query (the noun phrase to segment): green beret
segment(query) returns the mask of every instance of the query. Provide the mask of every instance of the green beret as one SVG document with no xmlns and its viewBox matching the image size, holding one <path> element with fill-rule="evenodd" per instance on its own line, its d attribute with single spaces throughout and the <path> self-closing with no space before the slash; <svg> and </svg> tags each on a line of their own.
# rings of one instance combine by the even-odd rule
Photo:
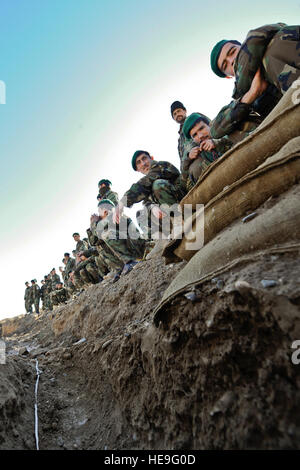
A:
<svg viewBox="0 0 300 470">
<path fill-rule="evenodd" d="M 150 156 L 149 152 L 142 150 L 137 150 L 133 155 L 131 163 L 132 163 L 132 166 L 135 171 L 137 171 L 136 166 L 136 160 L 141 154 L 145 154 Z"/>
<path fill-rule="evenodd" d="M 107 186 L 111 186 L 112 184 L 109 180 L 105 179 L 101 179 L 98 183 L 98 187 L 99 186 L 102 184 L 106 184 Z"/>
<path fill-rule="evenodd" d="M 192 113 L 191 115 L 187 117 L 185 121 L 183 126 L 182 131 L 186 139 L 191 139 L 190 135 L 190 131 L 198 122 L 202 121 L 206 123 L 208 126 L 210 123 L 210 119 L 206 116 L 200 113 Z"/>
<path fill-rule="evenodd" d="M 103 200 L 99 201 L 98 206 L 99 207 L 104 204 L 107 204 L 113 206 L 111 207 L 115 207 L 115 205 L 111 200 L 107 199 L 101 199 Z"/>
<path fill-rule="evenodd" d="M 217 64 L 219 56 L 224 45 L 228 42 L 230 41 L 226 40 L 221 40 L 215 45 L 211 52 L 210 60 L 211 66 L 211 68 L 216 75 L 222 78 L 224 78 L 227 76 L 222 72 L 221 72 Z"/>
</svg>

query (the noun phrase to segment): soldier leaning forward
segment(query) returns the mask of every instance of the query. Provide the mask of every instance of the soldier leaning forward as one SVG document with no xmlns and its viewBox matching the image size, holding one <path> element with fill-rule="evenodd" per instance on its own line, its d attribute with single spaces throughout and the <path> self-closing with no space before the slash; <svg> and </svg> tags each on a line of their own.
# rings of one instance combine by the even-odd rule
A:
<svg viewBox="0 0 300 470">
<path fill-rule="evenodd" d="M 222 109 L 212 124 L 211 135 L 216 138 L 228 135 L 243 122 L 247 120 L 251 111 L 257 112 L 263 120 L 266 117 L 295 80 L 300 77 L 300 57 L 299 53 L 300 41 L 300 25 L 290 26 L 281 23 L 265 25 L 250 31 L 242 44 L 235 40 L 222 40 L 215 45 L 211 53 L 211 67 L 215 74 L 222 78 L 228 76 L 235 77 L 235 86 L 233 94 L 234 101 Z"/>
</svg>

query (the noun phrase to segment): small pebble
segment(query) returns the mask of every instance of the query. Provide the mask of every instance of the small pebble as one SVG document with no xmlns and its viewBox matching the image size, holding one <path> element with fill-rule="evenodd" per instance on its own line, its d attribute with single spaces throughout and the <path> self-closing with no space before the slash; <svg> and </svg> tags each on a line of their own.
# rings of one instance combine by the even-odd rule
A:
<svg viewBox="0 0 300 470">
<path fill-rule="evenodd" d="M 224 281 L 220 279 L 217 281 L 217 288 L 220 289 L 224 287 Z"/>
<path fill-rule="evenodd" d="M 185 294 L 184 293 L 185 298 L 187 298 L 189 300 L 193 302 L 197 300 L 197 294 L 196 296 L 195 292 L 191 291 L 192 292 L 189 292 Z"/>
</svg>

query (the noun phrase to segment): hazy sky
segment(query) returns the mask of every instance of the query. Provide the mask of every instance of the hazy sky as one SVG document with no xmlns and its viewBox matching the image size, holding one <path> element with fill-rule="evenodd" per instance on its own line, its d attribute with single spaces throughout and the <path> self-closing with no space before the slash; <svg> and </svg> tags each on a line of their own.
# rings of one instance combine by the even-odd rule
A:
<svg viewBox="0 0 300 470">
<path fill-rule="evenodd" d="M 0 80 L 6 84 L 6 104 L 0 104 L 0 146 L 1 274 L 0 319 L 24 313 L 24 282 L 36 278 L 39 282 L 55 266 L 58 272 L 64 252 L 74 250 L 73 231 L 79 231 L 84 238 L 91 213 L 97 212 L 97 183 L 102 177 L 113 181 L 113 188 L 121 196 L 140 175 L 131 169 L 131 156 L 136 149 L 148 150 L 156 159 L 170 161 L 179 168 L 177 149 L 178 125 L 171 119 L 170 104 L 178 99 L 186 105 L 188 112 L 199 111 L 213 118 L 222 106 L 230 101 L 233 81 L 216 77 L 209 68 L 210 50 L 216 42 L 223 38 L 243 40 L 250 29 L 268 23 L 283 22 L 294 24 L 299 21 L 300 1 L 277 1 L 225 2 L 192 0 L 185 2 L 165 0 L 0 0 Z"/>
</svg>

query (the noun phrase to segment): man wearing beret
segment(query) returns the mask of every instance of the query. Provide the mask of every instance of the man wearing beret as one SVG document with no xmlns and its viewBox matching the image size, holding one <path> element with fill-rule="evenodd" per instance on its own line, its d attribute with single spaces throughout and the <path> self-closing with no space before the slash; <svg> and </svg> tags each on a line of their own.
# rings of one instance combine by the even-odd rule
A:
<svg viewBox="0 0 300 470">
<path fill-rule="evenodd" d="M 103 199 L 108 199 L 112 201 L 115 205 L 117 205 L 119 201 L 118 193 L 111 190 L 111 184 L 112 184 L 109 180 L 105 179 L 103 179 L 99 181 L 98 186 L 99 192 L 97 197 L 98 201 L 98 202 Z"/>
<path fill-rule="evenodd" d="M 109 200 L 105 199 L 99 202 L 98 207 L 99 216 L 101 220 L 97 227 L 97 236 L 104 241 L 108 249 L 118 258 L 123 262 L 123 266 L 116 275 L 127 274 L 143 256 L 145 248 L 145 241 L 142 237 L 130 218 L 122 215 L 116 224 L 113 220 L 113 210 L 116 206 Z"/>
<path fill-rule="evenodd" d="M 180 170 L 182 178 L 184 184 L 187 185 L 187 189 L 190 189 L 189 181 L 187 178 L 187 174 L 184 170 L 183 166 L 183 162 L 188 156 L 189 151 L 196 146 L 192 139 L 187 139 L 183 132 L 183 128 L 187 115 L 186 109 L 183 104 L 179 101 L 174 101 L 171 105 L 171 113 L 173 120 L 177 122 L 180 126 L 178 133 L 179 133 L 178 146 L 178 152 L 180 160 Z"/>
<path fill-rule="evenodd" d="M 235 40 L 222 40 L 215 45 L 211 53 L 211 68 L 218 77 L 235 77 L 235 86 L 233 94 L 234 101 L 222 109 L 214 121 L 211 128 L 211 135 L 216 138 L 229 134 L 246 120 L 247 120 L 252 110 L 260 114 L 261 120 L 265 118 L 296 79 L 300 78 L 300 25 L 288 26 L 282 23 L 265 25 L 250 31 L 242 44 Z"/>
<path fill-rule="evenodd" d="M 84 251 L 88 249 L 88 245 L 85 241 L 80 239 L 80 235 L 78 232 L 74 232 L 72 236 L 73 236 L 74 240 L 76 243 L 76 245 L 75 252 L 78 253 L 82 251 Z"/>
<path fill-rule="evenodd" d="M 139 172 L 144 175 L 138 182 L 133 184 L 127 192 L 123 196 L 119 204 L 115 209 L 114 214 L 114 221 L 118 223 L 125 207 L 131 207 L 136 203 L 143 201 L 147 206 L 148 210 L 151 210 L 155 218 L 161 219 L 166 215 L 159 205 L 164 204 L 171 206 L 178 204 L 187 192 L 184 187 L 178 169 L 173 165 L 166 161 L 155 161 L 148 151 L 141 150 L 137 150 L 132 157 L 132 166 L 134 170 Z"/>
<path fill-rule="evenodd" d="M 183 127 L 183 133 L 186 139 L 193 141 L 195 145 L 183 160 L 183 173 L 191 182 L 194 185 L 203 171 L 214 161 L 233 146 L 233 143 L 227 135 L 220 139 L 212 139 L 210 133 L 210 121 L 208 117 L 200 113 L 193 113 L 186 118 Z"/>
</svg>

